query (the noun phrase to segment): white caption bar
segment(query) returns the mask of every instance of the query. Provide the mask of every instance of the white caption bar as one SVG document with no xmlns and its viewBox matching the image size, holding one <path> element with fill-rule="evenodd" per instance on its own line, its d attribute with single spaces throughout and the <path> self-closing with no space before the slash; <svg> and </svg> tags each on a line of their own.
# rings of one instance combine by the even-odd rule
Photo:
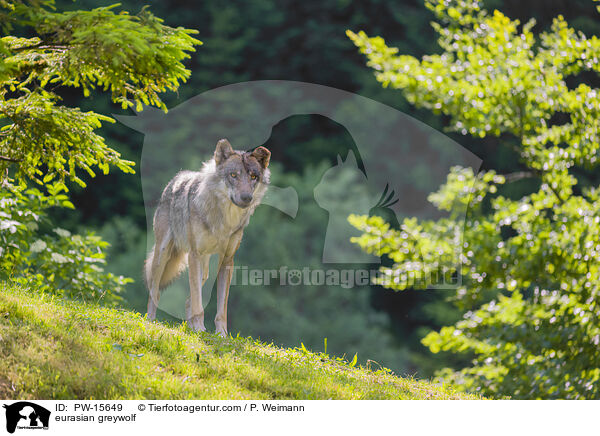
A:
<svg viewBox="0 0 600 436">
<path fill-rule="evenodd" d="M 195 401 L 155 401 L 151 400 L 103 401 L 16 401 L 0 400 L 4 407 L 0 414 L 1 435 L 4 430 L 19 436 L 40 434 L 31 430 L 44 429 L 43 435 L 66 435 L 107 434 L 111 436 L 136 434 L 147 435 L 192 434 L 207 434 L 211 431 L 221 435 L 344 434 L 384 434 L 421 435 L 480 435 L 535 434 L 554 435 L 575 434 L 589 430 L 597 431 L 597 412 L 600 405 L 598 401 L 560 401 L 556 402 L 514 401 L 238 401 L 199 400 Z"/>
</svg>

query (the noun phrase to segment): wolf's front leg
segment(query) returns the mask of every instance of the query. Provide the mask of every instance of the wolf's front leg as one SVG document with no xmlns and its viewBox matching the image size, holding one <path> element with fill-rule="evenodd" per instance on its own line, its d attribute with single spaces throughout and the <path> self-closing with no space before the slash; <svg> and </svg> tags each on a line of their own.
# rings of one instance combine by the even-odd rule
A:
<svg viewBox="0 0 600 436">
<path fill-rule="evenodd" d="M 204 324 L 204 308 L 202 302 L 202 285 L 205 281 L 204 279 L 208 274 L 208 268 L 205 267 L 202 257 L 193 251 L 188 255 L 189 270 L 190 296 L 186 304 L 186 311 L 187 323 L 193 331 L 206 331 Z"/>
<path fill-rule="evenodd" d="M 233 272 L 233 256 L 225 258 L 221 263 L 217 278 L 217 313 L 215 319 L 216 334 L 217 333 L 224 337 L 227 336 L 228 331 L 227 328 L 227 306 L 229 290 L 230 285 Z"/>
</svg>

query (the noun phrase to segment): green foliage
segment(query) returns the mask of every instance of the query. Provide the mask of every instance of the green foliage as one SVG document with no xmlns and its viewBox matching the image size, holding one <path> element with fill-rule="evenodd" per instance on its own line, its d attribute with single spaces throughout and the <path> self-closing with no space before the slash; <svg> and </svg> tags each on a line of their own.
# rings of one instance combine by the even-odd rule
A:
<svg viewBox="0 0 600 436">
<path fill-rule="evenodd" d="M 462 282 L 452 299 L 466 313 L 460 322 L 427 335 L 423 341 L 434 353 L 441 350 L 474 355 L 471 366 L 458 371 L 446 369 L 437 375 L 466 389 L 497 397 L 530 398 L 600 398 L 600 286 L 600 197 L 597 187 L 585 186 L 577 177 L 597 167 L 600 98 L 597 90 L 584 82 L 584 72 L 600 73 L 600 39 L 575 32 L 560 16 L 554 19 L 551 29 L 536 37 L 532 32 L 533 20 L 523 26 L 497 11 L 490 15 L 475 1 L 426 0 L 426 6 L 436 14 L 436 28 L 442 53 L 418 58 L 400 55 L 380 38 L 348 32 L 350 38 L 368 58 L 378 80 L 386 86 L 402 89 L 407 99 L 415 105 L 449 116 L 451 130 L 480 137 L 513 138 L 524 171 L 501 176 L 490 170 L 476 176 L 466 169 L 453 168 L 446 184 L 428 198 L 441 210 L 450 210 L 450 217 L 434 221 L 406 219 L 398 231 L 392 230 L 379 218 L 353 217 L 351 222 L 365 233 L 354 241 L 368 250 L 374 238 L 383 242 L 377 253 L 387 254 L 395 264 L 386 272 L 424 274 L 440 265 L 454 269 Z M 514 199 L 503 194 L 510 184 L 525 177 L 538 181 L 531 191 Z M 463 222 L 457 212 L 469 205 L 467 219 Z"/>
<path fill-rule="evenodd" d="M 110 92 L 112 101 L 126 108 L 135 105 L 140 111 L 143 104 L 166 108 L 158 94 L 168 90 L 173 91 L 191 75 L 182 62 L 199 42 L 189 35 L 197 31 L 166 26 L 146 9 L 135 15 L 113 11 L 118 5 L 103 7 L 88 11 L 53 12 L 54 1 L 5 1 L 0 4 L 0 9 L 5 17 L 4 31 L 25 28 L 36 35 L 32 37 L 4 36 L 0 42 L 0 172 L 4 173 L 9 164 L 14 164 L 16 177 L 20 180 L 30 179 L 45 184 L 57 178 L 61 183 L 68 179 L 85 184 L 75 171 L 82 168 L 94 177 L 93 167 L 97 167 L 106 175 L 111 164 L 126 172 L 132 172 L 132 162 L 121 159 L 119 153 L 108 146 L 103 137 L 95 133 L 104 121 L 113 122 L 112 118 L 61 105 L 57 87 L 81 88 L 86 97 L 96 87 Z"/>
<path fill-rule="evenodd" d="M 65 399 L 302 399 L 474 399 L 478 397 L 455 392 L 451 387 L 396 376 L 386 369 L 371 369 L 346 360 L 298 348 L 286 349 L 247 337 L 225 338 L 209 333 L 192 333 L 183 323 L 175 327 L 159 323 L 149 323 L 138 313 L 107 308 L 55 297 L 36 289 L 13 286 L 0 282 L 0 328 L 3 338 L 0 344 L 0 397 L 5 398 L 33 399 L 38 398 Z"/>
<path fill-rule="evenodd" d="M 110 92 L 111 100 L 123 107 L 153 105 L 167 110 L 158 93 L 176 89 L 190 74 L 182 62 L 199 42 L 189 35 L 196 31 L 165 26 L 145 8 L 134 17 L 125 12 L 114 13 L 116 5 L 85 11 L 55 12 L 53 0 L 0 1 L 3 32 L 17 31 L 26 36 L 3 36 L 0 40 L 0 178 L 3 182 L 0 191 L 0 276 L 71 296 L 114 303 L 119 300 L 118 295 L 130 280 L 103 271 L 106 243 L 92 233 L 73 235 L 65 229 L 53 228 L 47 215 L 52 206 L 74 208 L 68 199 L 65 181 L 70 180 L 85 185 L 76 170 L 83 169 L 93 178 L 95 166 L 107 175 L 111 164 L 125 172 L 133 173 L 133 162 L 122 159 L 96 131 L 104 121 L 113 122 L 112 118 L 61 104 L 61 90 L 67 87 L 81 89 L 86 97 L 97 87 Z M 28 180 L 44 185 L 49 195 L 37 189 L 26 189 Z M 11 176 L 18 182 L 17 186 L 11 184 Z"/>
<path fill-rule="evenodd" d="M 131 279 L 104 272 L 105 256 L 104 251 L 109 244 L 90 232 L 83 235 L 73 235 L 67 230 L 53 226 L 47 217 L 48 208 L 57 206 L 73 207 L 60 185 L 47 185 L 50 195 L 45 195 L 36 188 L 24 189 L 6 184 L 0 191 L 0 279 L 4 280 L 11 279 L 19 283 L 45 290 L 51 290 L 63 295 L 93 301 L 101 300 L 108 304 L 114 304 L 121 300 L 119 295 Z"/>
</svg>

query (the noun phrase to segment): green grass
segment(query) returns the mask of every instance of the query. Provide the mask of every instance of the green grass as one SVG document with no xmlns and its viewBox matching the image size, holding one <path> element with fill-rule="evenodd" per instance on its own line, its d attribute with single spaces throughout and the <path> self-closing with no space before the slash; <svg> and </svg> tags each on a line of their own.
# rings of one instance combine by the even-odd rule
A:
<svg viewBox="0 0 600 436">
<path fill-rule="evenodd" d="M 475 398 L 431 383 L 398 377 L 385 370 L 372 371 L 329 356 L 300 349 L 287 349 L 245 338 L 224 338 L 208 333 L 193 333 L 183 325 L 171 326 L 159 323 L 149 323 L 138 313 L 67 300 L 0 282 L 0 398 L 13 399 L 349 399 L 466 399 Z"/>
</svg>

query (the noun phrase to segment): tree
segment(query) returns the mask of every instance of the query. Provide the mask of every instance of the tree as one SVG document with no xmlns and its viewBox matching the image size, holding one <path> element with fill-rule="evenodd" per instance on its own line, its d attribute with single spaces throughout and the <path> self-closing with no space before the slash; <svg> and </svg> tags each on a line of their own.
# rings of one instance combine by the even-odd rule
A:
<svg viewBox="0 0 600 436">
<path fill-rule="evenodd" d="M 158 93 L 176 89 L 191 74 L 182 62 L 199 42 L 190 35 L 197 31 L 166 26 L 146 9 L 133 16 L 123 11 L 115 14 L 116 5 L 85 11 L 55 12 L 53 0 L 0 1 L 0 25 L 3 32 L 16 31 L 25 36 L 5 36 L 0 39 L 0 204 L 0 278 L 11 278 L 23 283 L 69 295 L 115 302 L 117 295 L 130 280 L 104 272 L 100 264 L 104 263 L 103 249 L 108 245 L 94 234 L 76 235 L 54 226 L 47 217 L 47 210 L 54 206 L 74 208 L 66 195 L 68 179 L 84 185 L 77 171 L 83 169 L 93 177 L 97 168 L 106 174 L 112 165 L 130 174 L 134 163 L 123 159 L 97 132 L 103 122 L 114 122 L 111 117 L 61 104 L 61 96 L 67 88 L 81 88 L 86 96 L 96 87 L 110 92 L 111 100 L 125 108 L 135 105 L 138 110 L 145 104 L 166 108 Z M 26 186 L 31 181 L 44 186 L 46 192 Z"/>
<path fill-rule="evenodd" d="M 412 104 L 449 117 L 449 130 L 482 138 L 490 136 L 501 137 L 501 144 L 517 150 L 523 170 L 503 176 L 490 169 L 477 175 L 466 169 L 454 168 L 443 186 L 428 198 L 441 210 L 453 211 L 458 203 L 470 207 L 464 223 L 455 214 L 436 221 L 405 219 L 400 230 L 391 229 L 380 217 L 352 217 L 351 222 L 365 233 L 354 241 L 367 251 L 379 245 L 369 243 L 375 238 L 383 240 L 376 254 L 388 253 L 394 264 L 383 273 L 411 272 L 419 275 L 441 264 L 451 268 L 463 280 L 452 299 L 465 312 L 462 321 L 427 335 L 422 341 L 433 353 L 445 350 L 474 356 L 470 366 L 457 371 L 448 368 L 438 373 L 438 378 L 493 397 L 534 398 L 598 398 L 600 394 L 600 244 L 600 191 L 586 182 L 598 164 L 600 92 L 586 83 L 590 73 L 599 73 L 600 39 L 575 32 L 560 15 L 554 19 L 551 29 L 536 36 L 532 33 L 533 19 L 524 25 L 496 11 L 489 15 L 476 0 L 426 0 L 425 4 L 437 16 L 434 25 L 442 52 L 419 59 L 399 54 L 380 37 L 369 38 L 365 33 L 347 33 L 375 70 L 377 79 L 385 86 L 401 89 Z M 506 196 L 507 188 L 522 178 L 533 179 L 532 189 L 524 195 Z M 462 252 L 457 255 L 450 239 L 458 233 L 462 238 Z M 387 283 L 388 288 L 405 290 L 406 284 Z M 418 236 L 413 239 L 403 239 L 404 232 Z"/>
<path fill-rule="evenodd" d="M 1 1 L 0 6 L 2 32 L 25 27 L 36 35 L 32 37 L 6 36 L 0 39 L 0 118 L 2 125 L 0 140 L 0 170 L 3 174 L 11 163 L 18 180 L 30 179 L 43 184 L 57 179 L 62 185 L 67 178 L 84 184 L 77 174 L 77 169 L 83 169 L 93 176 L 95 166 L 106 174 L 111 164 L 126 172 L 132 172 L 132 163 L 121 159 L 119 153 L 108 146 L 103 138 L 94 131 L 104 122 L 113 122 L 112 118 L 92 112 L 86 112 L 60 104 L 61 98 L 58 91 L 61 87 L 81 88 L 85 96 L 97 87 L 110 92 L 112 101 L 126 108 L 135 105 L 140 111 L 143 104 L 166 108 L 158 94 L 167 90 L 175 90 L 190 74 L 182 62 L 199 42 L 190 35 L 197 31 L 166 26 L 145 8 L 136 15 L 113 11 L 117 5 L 99 8 L 89 11 L 53 12 L 54 0 L 22 0 L 18 1 Z"/>
</svg>

